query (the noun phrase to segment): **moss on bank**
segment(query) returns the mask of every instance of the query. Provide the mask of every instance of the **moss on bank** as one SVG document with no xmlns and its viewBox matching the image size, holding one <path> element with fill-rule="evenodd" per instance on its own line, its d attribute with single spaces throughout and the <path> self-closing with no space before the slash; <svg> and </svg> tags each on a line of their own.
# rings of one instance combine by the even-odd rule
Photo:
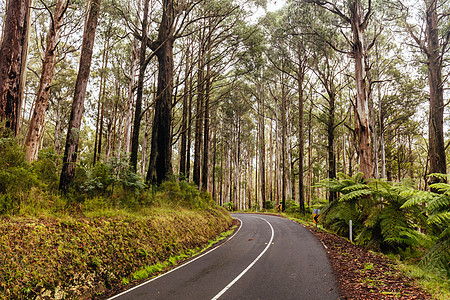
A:
<svg viewBox="0 0 450 300">
<path fill-rule="evenodd" d="M 53 299 L 86 298 L 103 293 L 123 283 L 123 279 L 129 278 L 144 267 L 153 265 L 166 261 L 171 257 L 187 253 L 193 248 L 200 247 L 230 227 L 232 219 L 224 209 L 218 208 L 202 210 L 191 210 L 183 208 L 154 208 L 142 211 L 139 215 L 118 213 L 108 217 L 45 217 L 37 218 L 15 217 L 0 217 L 0 299 L 21 298 L 37 298 L 49 297 Z"/>
</svg>

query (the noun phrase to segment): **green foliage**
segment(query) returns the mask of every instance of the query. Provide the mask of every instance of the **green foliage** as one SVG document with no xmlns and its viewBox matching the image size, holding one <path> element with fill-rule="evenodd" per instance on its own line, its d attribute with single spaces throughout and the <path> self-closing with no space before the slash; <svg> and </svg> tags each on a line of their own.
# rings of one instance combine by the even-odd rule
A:
<svg viewBox="0 0 450 300">
<path fill-rule="evenodd" d="M 224 207 L 229 211 L 235 211 L 235 206 L 233 202 L 231 200 L 230 202 L 224 203 L 223 206 Z"/>
<path fill-rule="evenodd" d="M 53 192 L 57 190 L 59 182 L 58 171 L 59 173 L 59 168 L 57 164 L 59 160 L 58 155 L 51 150 L 47 149 L 40 150 L 38 159 L 33 163 L 32 168 L 33 172 L 37 175 L 39 181 L 44 184 L 49 191 Z"/>
<path fill-rule="evenodd" d="M 178 206 L 195 209 L 204 209 L 213 206 L 214 202 L 211 197 L 207 192 L 200 192 L 194 184 L 183 181 L 178 182 L 172 181 L 167 181 L 162 184 L 159 188 L 158 192 L 157 197 L 162 199 L 165 203 L 169 203 L 175 206 Z"/>
<path fill-rule="evenodd" d="M 354 231 L 358 242 L 376 249 L 397 253 L 405 250 L 409 247 L 421 245 L 427 241 L 415 228 L 424 223 L 419 209 L 411 207 L 407 208 L 401 208 L 409 197 L 401 194 L 401 186 L 396 186 L 380 180 L 373 180 L 364 184 L 361 173 L 351 177 L 339 173 L 339 179 L 329 180 L 322 184 L 335 192 L 341 193 L 341 197 L 336 201 L 327 205 L 323 211 L 325 224 L 339 234 L 347 236 L 349 220 L 353 221 Z"/>
<path fill-rule="evenodd" d="M 124 284 L 128 284 L 133 278 L 145 278 L 146 273 L 140 270 L 145 266 L 152 266 L 144 270 L 151 274 L 155 271 L 161 271 L 170 265 L 189 255 L 196 248 L 201 249 L 217 237 L 222 238 L 221 233 L 228 229 L 231 224 L 231 217 L 220 208 L 200 211 L 181 208 L 161 208 L 143 211 L 138 214 L 128 214 L 123 211 L 114 216 L 90 217 L 77 218 L 72 216 L 31 218 L 13 217 L 0 217 L 0 255 L 2 259 L 0 277 L 0 299 L 55 298 L 56 290 L 64 291 L 67 299 L 90 298 L 96 293 Z M 25 294 L 28 289 L 32 294 Z"/>
<path fill-rule="evenodd" d="M 386 252 L 396 253 L 409 257 L 420 255 L 420 249 L 429 248 L 420 263 L 422 267 L 437 273 L 446 278 L 450 277 L 450 255 L 448 250 L 450 246 L 450 212 L 450 185 L 446 183 L 436 183 L 429 187 L 436 192 L 420 191 L 415 189 L 406 183 L 402 184 L 390 183 L 379 180 L 371 180 L 363 184 L 361 176 L 350 177 L 339 173 L 339 179 L 328 180 L 320 183 L 331 191 L 339 192 L 341 195 L 339 199 L 325 206 L 322 212 L 324 225 L 345 237 L 348 233 L 348 220 L 353 220 L 356 242 Z M 447 175 L 431 175 L 443 178 Z"/>
</svg>

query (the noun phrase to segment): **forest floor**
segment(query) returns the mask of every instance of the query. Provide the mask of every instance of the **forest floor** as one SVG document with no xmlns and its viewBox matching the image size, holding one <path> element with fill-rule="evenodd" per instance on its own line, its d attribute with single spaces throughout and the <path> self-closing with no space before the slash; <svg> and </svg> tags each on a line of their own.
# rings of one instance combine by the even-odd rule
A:
<svg viewBox="0 0 450 300">
<path fill-rule="evenodd" d="M 400 270 L 395 261 L 351 243 L 345 239 L 308 225 L 303 224 L 319 239 L 325 247 L 331 264 L 333 268 L 339 287 L 342 299 L 434 299 L 431 295 L 423 290 L 413 279 L 408 277 Z"/>
</svg>

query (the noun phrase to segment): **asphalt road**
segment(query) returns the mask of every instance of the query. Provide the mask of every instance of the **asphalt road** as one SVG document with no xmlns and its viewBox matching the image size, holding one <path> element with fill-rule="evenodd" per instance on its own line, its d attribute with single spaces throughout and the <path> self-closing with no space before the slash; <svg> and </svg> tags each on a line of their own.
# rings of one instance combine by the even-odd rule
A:
<svg viewBox="0 0 450 300">
<path fill-rule="evenodd" d="M 109 299 L 178 299 L 310 299 L 338 299 L 338 292 L 334 277 L 323 246 L 308 230 L 293 222 L 283 218 L 268 215 L 246 214 L 232 214 L 236 218 L 241 219 L 242 224 L 237 233 L 224 243 L 199 257 L 166 274 L 146 282 L 134 288 L 115 296 Z"/>
</svg>

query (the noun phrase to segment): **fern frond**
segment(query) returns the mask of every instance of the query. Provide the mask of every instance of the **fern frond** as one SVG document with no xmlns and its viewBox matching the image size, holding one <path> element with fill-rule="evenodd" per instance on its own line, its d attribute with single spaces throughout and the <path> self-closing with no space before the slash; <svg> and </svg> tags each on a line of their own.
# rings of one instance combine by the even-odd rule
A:
<svg viewBox="0 0 450 300">
<path fill-rule="evenodd" d="M 446 180 L 450 178 L 450 174 L 434 173 L 427 175 L 428 178 L 434 178 L 442 180 Z"/>
<path fill-rule="evenodd" d="M 358 173 L 353 177 L 356 182 L 360 183 L 364 182 L 364 173 L 360 172 Z"/>
<path fill-rule="evenodd" d="M 430 185 L 430 189 L 431 188 L 438 191 L 439 192 L 446 195 L 450 195 L 450 184 L 444 183 L 437 183 Z"/>
<path fill-rule="evenodd" d="M 445 212 L 431 214 L 428 219 L 428 223 L 430 224 L 434 224 L 442 226 L 450 224 L 450 211 L 443 211 Z"/>
<path fill-rule="evenodd" d="M 428 209 L 430 212 L 446 210 L 448 211 L 450 207 L 450 197 L 446 195 L 443 195 L 435 194 L 436 196 L 430 201 L 428 201 L 429 207 L 428 205 Z"/>
<path fill-rule="evenodd" d="M 358 190 L 369 189 L 368 185 L 359 183 L 360 184 L 356 184 L 348 186 L 342 189 L 340 192 L 344 194 Z"/>
<path fill-rule="evenodd" d="M 401 193 L 401 195 L 406 196 L 410 196 L 410 198 L 401 206 L 402 210 L 404 208 L 408 208 L 419 204 L 426 203 L 427 203 L 431 201 L 435 198 L 437 194 L 431 192 L 425 191 L 413 191 L 415 192 L 407 193 Z"/>
<path fill-rule="evenodd" d="M 378 224 L 380 216 L 381 211 L 382 213 L 382 208 L 380 207 L 374 207 L 376 208 L 372 208 L 368 216 L 364 222 L 363 225 L 368 228 L 372 228 Z"/>
<path fill-rule="evenodd" d="M 344 195 L 340 198 L 339 197 L 339 202 L 344 202 L 351 201 L 362 198 L 363 197 L 368 196 L 372 194 L 372 191 L 369 189 L 359 189 L 361 190 L 356 190 Z"/>
</svg>

